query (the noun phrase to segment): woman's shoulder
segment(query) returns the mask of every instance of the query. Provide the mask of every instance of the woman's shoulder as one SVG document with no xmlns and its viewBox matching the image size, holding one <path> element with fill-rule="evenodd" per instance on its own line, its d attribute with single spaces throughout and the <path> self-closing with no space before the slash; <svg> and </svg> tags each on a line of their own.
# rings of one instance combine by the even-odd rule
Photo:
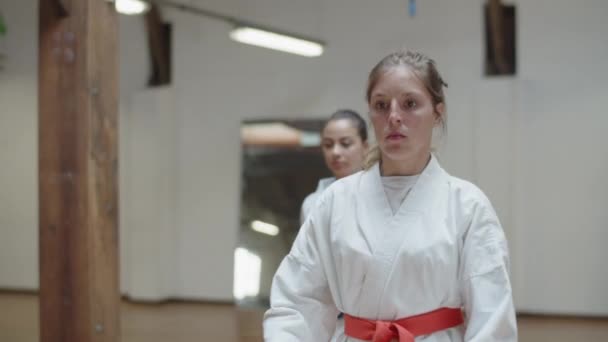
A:
<svg viewBox="0 0 608 342">
<path fill-rule="evenodd" d="M 359 190 L 359 184 L 364 171 L 361 171 L 334 181 L 323 191 L 311 194 L 305 199 L 304 203 L 307 204 L 307 202 L 311 203 L 315 207 L 325 207 L 321 210 L 328 210 L 334 207 L 332 203 L 344 203 L 347 197 L 351 197 L 357 194 Z"/>
<path fill-rule="evenodd" d="M 494 209 L 489 198 L 482 189 L 471 181 L 450 175 L 448 176 L 450 187 L 450 195 L 455 202 L 460 205 L 462 209 L 470 212 L 474 212 L 478 210 L 488 210 L 494 213 Z"/>
<path fill-rule="evenodd" d="M 360 171 L 350 175 L 336 180 L 328 187 L 326 192 L 331 192 L 333 196 L 342 196 L 350 194 L 357 192 L 362 178 L 366 171 Z"/>
<path fill-rule="evenodd" d="M 307 195 L 304 199 L 302 203 L 302 207 L 304 208 L 308 208 L 312 206 L 315 202 L 318 197 L 319 197 L 320 193 L 315 191 Z"/>
</svg>

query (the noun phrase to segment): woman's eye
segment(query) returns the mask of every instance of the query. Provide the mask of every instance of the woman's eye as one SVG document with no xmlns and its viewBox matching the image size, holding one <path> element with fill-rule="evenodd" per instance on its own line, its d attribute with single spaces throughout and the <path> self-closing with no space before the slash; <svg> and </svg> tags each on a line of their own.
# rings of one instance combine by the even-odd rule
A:
<svg viewBox="0 0 608 342">
<path fill-rule="evenodd" d="M 386 103 L 387 102 L 380 101 L 378 102 L 376 102 L 374 107 L 375 107 L 376 110 L 380 110 L 382 111 L 387 109 L 388 107 Z"/>
<path fill-rule="evenodd" d="M 406 107 L 412 109 L 410 108 L 415 108 L 417 104 L 416 103 L 414 100 L 407 100 L 406 103 Z"/>
</svg>

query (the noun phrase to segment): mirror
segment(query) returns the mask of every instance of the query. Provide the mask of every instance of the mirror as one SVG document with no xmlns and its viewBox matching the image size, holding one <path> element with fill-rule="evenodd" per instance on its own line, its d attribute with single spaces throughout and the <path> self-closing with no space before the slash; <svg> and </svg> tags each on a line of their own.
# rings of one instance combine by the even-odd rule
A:
<svg viewBox="0 0 608 342">
<path fill-rule="evenodd" d="M 331 174 L 325 165 L 319 146 L 320 139 L 319 134 L 324 120 L 255 120 L 243 122 L 241 127 L 242 149 L 240 223 L 238 246 L 235 251 L 234 295 L 240 306 L 262 309 L 268 307 L 272 278 L 284 256 L 288 253 L 300 227 L 300 208 L 305 197 L 316 189 L 318 180 Z"/>
</svg>

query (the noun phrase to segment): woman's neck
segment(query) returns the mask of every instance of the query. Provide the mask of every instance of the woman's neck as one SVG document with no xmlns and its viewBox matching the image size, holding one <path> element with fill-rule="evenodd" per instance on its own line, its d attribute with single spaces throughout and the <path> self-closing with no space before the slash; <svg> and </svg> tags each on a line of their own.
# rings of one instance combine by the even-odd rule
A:
<svg viewBox="0 0 608 342">
<path fill-rule="evenodd" d="M 411 176 L 420 174 L 425 169 L 429 162 L 431 158 L 431 152 L 419 155 L 412 158 L 407 159 L 403 160 L 392 160 L 386 157 L 387 156 L 382 156 L 380 163 L 380 170 L 382 176 Z"/>
</svg>

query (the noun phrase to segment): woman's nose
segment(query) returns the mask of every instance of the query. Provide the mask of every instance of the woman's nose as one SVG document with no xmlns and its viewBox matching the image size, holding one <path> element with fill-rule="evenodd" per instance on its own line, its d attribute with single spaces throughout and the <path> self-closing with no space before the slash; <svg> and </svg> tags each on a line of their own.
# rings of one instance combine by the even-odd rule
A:
<svg viewBox="0 0 608 342">
<path fill-rule="evenodd" d="M 337 156 L 339 156 L 340 155 L 342 151 L 341 147 L 337 144 L 332 148 L 332 155 Z"/>
<path fill-rule="evenodd" d="M 389 122 L 392 124 L 401 124 L 403 120 L 402 116 L 396 104 L 392 103 L 391 104 L 391 105 L 389 113 Z"/>
</svg>

